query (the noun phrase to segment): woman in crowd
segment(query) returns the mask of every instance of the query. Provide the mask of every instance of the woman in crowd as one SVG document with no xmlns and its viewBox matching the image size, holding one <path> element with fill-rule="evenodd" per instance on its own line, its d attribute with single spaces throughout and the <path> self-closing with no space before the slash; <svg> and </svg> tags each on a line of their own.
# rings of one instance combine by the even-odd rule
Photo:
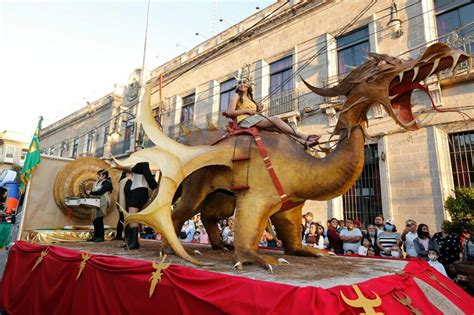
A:
<svg viewBox="0 0 474 315">
<path fill-rule="evenodd" d="M 396 227 L 391 219 L 387 219 L 384 226 L 383 232 L 379 234 L 377 241 L 377 245 L 380 250 L 381 256 L 386 257 L 391 257 L 391 250 L 394 245 L 400 245 L 400 234 L 396 232 Z"/>
<path fill-rule="evenodd" d="M 259 114 L 263 108 L 257 105 L 253 98 L 252 88 L 248 78 L 242 77 L 238 82 L 237 88 L 235 94 L 232 98 L 227 112 L 228 116 L 236 119 L 240 127 L 245 128 L 249 128 L 255 126 L 273 131 L 281 132 L 295 137 L 306 146 L 312 147 L 318 144 L 320 136 L 314 135 L 307 135 L 294 129 L 277 116 L 265 117 Z"/>
<path fill-rule="evenodd" d="M 310 224 L 310 228 L 309 233 L 305 235 L 303 242 L 304 245 L 309 245 L 320 249 L 324 249 L 324 228 L 318 224 L 314 222 Z"/>
<path fill-rule="evenodd" d="M 435 233 L 432 238 L 435 240 L 439 247 L 439 257 L 437 257 L 437 261 L 443 265 L 446 270 L 449 270 L 448 265 L 453 264 L 454 262 L 459 260 L 459 255 L 461 248 L 460 238 L 458 234 L 454 233 L 449 233 L 448 228 L 451 221 L 443 221 L 441 228 L 441 232 Z"/>
<path fill-rule="evenodd" d="M 429 229 L 426 224 L 419 224 L 417 229 L 417 233 L 418 237 L 414 239 L 413 243 L 417 254 L 417 257 L 427 261 L 429 260 L 428 253 L 428 249 L 435 249 L 439 253 L 439 247 L 437 243 L 430 236 Z"/>
</svg>

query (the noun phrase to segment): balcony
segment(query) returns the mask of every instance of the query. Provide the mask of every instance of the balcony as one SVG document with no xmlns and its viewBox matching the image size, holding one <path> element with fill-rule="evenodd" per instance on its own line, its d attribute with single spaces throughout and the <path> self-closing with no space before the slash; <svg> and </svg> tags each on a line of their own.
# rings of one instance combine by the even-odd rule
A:
<svg viewBox="0 0 474 315">
<path fill-rule="evenodd" d="M 119 141 L 115 143 L 112 144 L 111 150 L 111 154 L 115 156 L 121 155 L 127 153 L 127 152 L 130 148 L 130 139 L 124 139 L 126 140 Z"/>
<path fill-rule="evenodd" d="M 182 133 L 182 127 L 188 128 L 191 129 L 193 128 L 193 121 L 191 120 L 187 121 L 185 121 L 178 124 L 175 124 L 168 126 L 168 135 L 171 139 L 172 138 L 176 139 L 180 137 Z"/>
<path fill-rule="evenodd" d="M 268 109 L 263 113 L 269 116 L 279 116 L 282 118 L 293 116 L 299 116 L 299 91 L 295 89 L 287 91 L 285 91 L 271 96 L 269 102 L 270 103 Z"/>
<path fill-rule="evenodd" d="M 330 88 L 335 86 L 339 84 L 349 73 L 346 73 L 342 74 L 329 77 L 326 80 L 322 81 L 322 88 Z M 325 103 L 330 104 L 339 104 L 344 102 L 345 100 L 345 96 L 341 95 L 340 96 L 330 97 L 325 97 Z"/>
<path fill-rule="evenodd" d="M 220 112 L 214 112 L 206 116 L 207 121 L 212 123 L 214 125 L 219 129 L 225 130 L 227 126 L 230 119 L 222 115 L 222 112 L 218 111 Z"/>
</svg>

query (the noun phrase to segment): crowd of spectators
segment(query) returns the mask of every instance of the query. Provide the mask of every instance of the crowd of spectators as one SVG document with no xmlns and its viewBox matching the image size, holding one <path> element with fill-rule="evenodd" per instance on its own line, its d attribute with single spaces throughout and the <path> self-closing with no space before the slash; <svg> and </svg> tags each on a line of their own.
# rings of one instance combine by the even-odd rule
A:
<svg viewBox="0 0 474 315">
<path fill-rule="evenodd" d="M 392 219 L 385 220 L 383 215 L 376 215 L 373 224 L 368 224 L 365 230 L 360 221 L 349 218 L 344 221 L 333 218 L 327 221 L 327 229 L 319 222 L 315 222 L 312 213 L 308 212 L 302 216 L 302 244 L 326 249 L 337 254 L 405 259 L 406 258 L 418 258 L 426 261 L 444 275 L 453 277 L 455 273 L 453 263 L 460 261 L 467 261 L 474 262 L 474 227 L 471 232 L 460 235 L 446 231 L 449 221 L 444 221 L 441 227 L 441 231 L 432 235 L 427 225 L 410 219 L 406 220 L 404 228 L 400 233 Z"/>
</svg>

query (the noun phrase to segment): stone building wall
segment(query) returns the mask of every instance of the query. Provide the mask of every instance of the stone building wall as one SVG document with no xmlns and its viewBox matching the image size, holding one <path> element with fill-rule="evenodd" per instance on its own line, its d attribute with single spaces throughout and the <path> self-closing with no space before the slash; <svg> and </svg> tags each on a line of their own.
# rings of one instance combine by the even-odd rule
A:
<svg viewBox="0 0 474 315">
<path fill-rule="evenodd" d="M 210 120 L 215 124 L 223 121 L 219 111 L 220 84 L 236 76 L 240 68 L 249 63 L 254 84 L 254 94 L 257 101 L 265 100 L 264 105 L 269 108 L 270 63 L 292 55 L 293 73 L 298 72 L 293 81 L 296 108 L 282 113 L 281 117 L 293 123 L 303 132 L 321 134 L 323 142 L 327 140 L 337 120 L 332 107 L 341 99 L 327 99 L 311 93 L 302 83 L 299 76 L 316 86 L 330 86 L 338 82 L 338 64 L 335 37 L 367 26 L 370 52 L 383 53 L 404 58 L 417 58 L 427 46 L 438 38 L 433 0 L 397 0 L 398 16 L 402 21 L 403 36 L 397 37 L 387 25 L 390 18 L 391 0 L 380 0 L 349 27 L 354 18 L 370 2 L 365 0 L 292 1 L 246 36 L 221 47 L 234 35 L 244 33 L 253 25 L 285 2 L 281 0 L 150 72 L 152 81 L 163 75 L 162 101 L 156 87 L 152 96 L 152 105 L 165 130 L 172 138 L 179 133 L 182 112 L 183 98 L 194 93 L 195 100 L 192 124 L 203 129 Z M 415 93 L 412 99 L 414 113 L 419 116 L 422 128 L 415 132 L 406 132 L 379 108 L 375 108 L 369 112 L 369 135 L 375 139 L 379 154 L 385 157 L 379 161 L 383 214 L 394 219 L 399 227 L 403 227 L 403 221 L 408 218 L 427 223 L 435 231 L 446 216 L 442 204 L 454 186 L 449 156 L 448 135 L 453 132 L 474 131 L 473 121 L 466 121 L 460 114 L 452 112 L 440 113 L 432 110 L 429 100 L 424 93 Z M 472 75 L 429 82 L 432 97 L 440 108 L 461 110 L 473 117 L 474 76 Z M 126 97 L 135 90 L 135 77 L 142 75 L 134 72 L 129 80 L 129 84 L 121 95 L 123 101 L 112 109 L 104 110 L 103 116 L 96 115 L 61 130 L 42 142 L 42 146 L 47 147 L 65 136 L 71 139 L 88 125 L 92 126 L 118 113 L 117 106 L 133 107 L 138 100 Z M 308 201 L 303 211 L 312 211 L 317 221 L 325 222 L 330 217 L 344 218 L 342 197 L 327 201 Z M 217 48 L 217 53 L 210 55 Z"/>
</svg>

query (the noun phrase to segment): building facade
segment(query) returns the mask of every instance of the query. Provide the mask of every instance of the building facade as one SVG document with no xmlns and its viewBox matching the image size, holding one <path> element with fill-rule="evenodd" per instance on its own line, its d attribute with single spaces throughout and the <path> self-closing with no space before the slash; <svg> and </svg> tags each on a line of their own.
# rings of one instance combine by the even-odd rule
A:
<svg viewBox="0 0 474 315">
<path fill-rule="evenodd" d="M 228 122 L 221 114 L 226 110 L 236 85 L 235 77 L 245 65 L 249 65 L 254 83 L 255 100 L 265 106 L 265 114 L 269 116 L 277 115 L 304 132 L 321 134 L 326 142 L 337 121 L 336 105 L 342 102 L 342 98 L 326 98 L 311 93 L 302 83 L 300 76 L 313 85 L 327 87 L 337 84 L 351 69 L 362 63 L 369 52 L 383 53 L 404 58 L 417 58 L 432 42 L 447 42 L 472 54 L 474 46 L 474 4 L 467 0 L 397 0 L 393 5 L 391 0 L 370 1 L 362 0 L 316 0 L 312 1 L 278 1 L 174 59 L 151 71 L 150 78 L 159 83 L 152 93 L 152 104 L 156 117 L 170 137 L 176 138 L 184 126 L 204 128 L 210 123 L 222 127 Z M 433 110 L 427 96 L 415 93 L 412 100 L 413 112 L 419 115 L 422 128 L 414 132 L 407 132 L 396 125 L 379 106 L 369 112 L 369 134 L 373 140 L 367 140 L 365 151 L 366 160 L 362 176 L 346 194 L 331 201 L 307 201 L 304 211 L 314 212 L 317 221 L 325 222 L 329 218 L 357 218 L 368 224 L 378 212 L 392 218 L 400 227 L 409 218 L 425 223 L 437 230 L 447 214 L 443 207 L 444 201 L 455 187 L 474 187 L 474 121 L 456 112 L 439 113 Z M 460 111 L 474 118 L 474 74 L 464 65 L 460 73 L 451 78 L 451 73 L 439 77 L 430 77 L 426 84 L 435 103 L 440 108 Z M 125 95 L 135 88 L 130 83 L 122 94 L 119 107 L 127 107 Z M 109 111 L 113 117 L 121 111 Z"/>
<path fill-rule="evenodd" d="M 0 171 L 4 169 L 11 169 L 15 165 L 19 167 L 23 167 L 23 164 L 27 155 L 31 139 L 29 139 L 24 135 L 20 133 L 8 130 L 0 133 Z"/>
</svg>

